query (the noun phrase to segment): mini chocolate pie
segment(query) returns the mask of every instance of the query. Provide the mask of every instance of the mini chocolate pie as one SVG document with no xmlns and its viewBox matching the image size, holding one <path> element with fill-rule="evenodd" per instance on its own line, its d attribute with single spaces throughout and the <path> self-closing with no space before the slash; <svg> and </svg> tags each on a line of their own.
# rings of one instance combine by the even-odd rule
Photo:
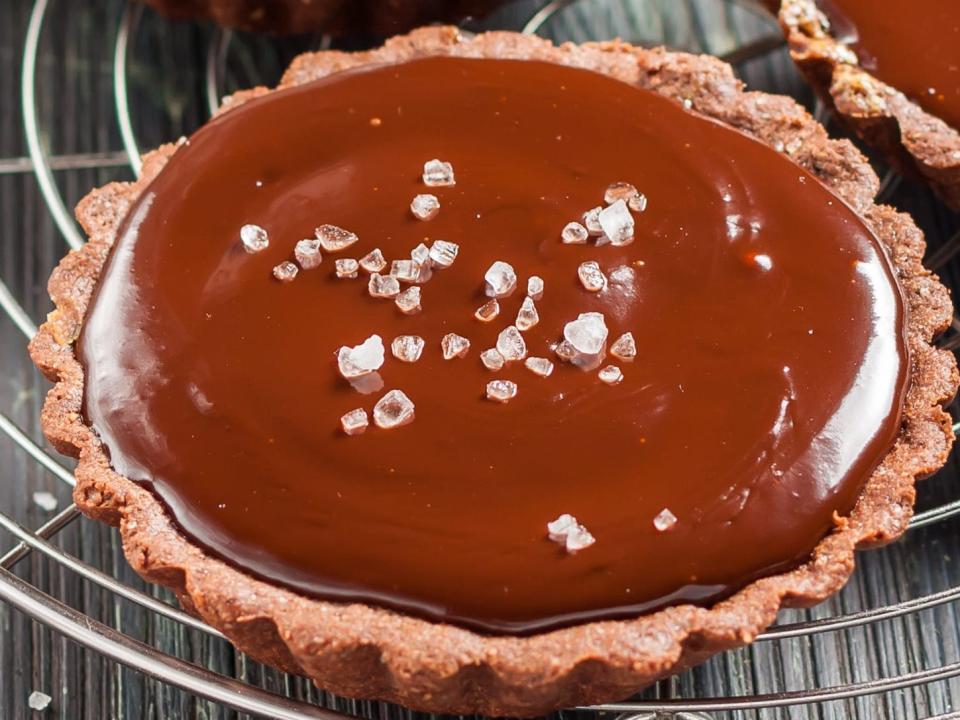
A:
<svg viewBox="0 0 960 720">
<path fill-rule="evenodd" d="M 867 143 L 881 150 L 898 168 L 924 178 L 950 206 L 960 210 L 960 13 L 955 0 L 922 0 L 907 7 L 893 0 L 782 0 L 779 17 L 789 41 L 792 56 L 806 76 L 843 121 Z"/>
<path fill-rule="evenodd" d="M 540 39 L 504 33 L 465 38 L 449 27 L 398 37 L 368 54 L 317 53 L 297 59 L 276 91 L 256 90 L 234 96 L 220 116 L 187 140 L 147 155 L 141 180 L 95 190 L 77 209 L 91 242 L 62 261 L 49 286 L 57 307 L 30 346 L 37 365 L 56 383 L 44 407 L 43 426 L 57 448 L 80 457 L 76 502 L 90 516 L 120 525 L 128 558 L 145 578 L 171 587 L 185 605 L 252 655 L 340 694 L 390 700 L 433 712 L 533 715 L 565 706 L 622 698 L 660 677 L 756 637 L 782 606 L 811 605 L 838 589 L 852 571 L 854 549 L 897 538 L 911 517 L 915 480 L 943 465 L 952 437 L 943 404 L 958 387 L 953 356 L 929 344 L 951 318 L 948 293 L 920 264 L 925 243 L 909 218 L 872 203 L 878 180 L 850 143 L 832 140 L 790 99 L 746 92 L 717 60 L 614 44 L 555 47 Z"/>
<path fill-rule="evenodd" d="M 489 12 L 504 0 L 139 0 L 175 20 L 210 19 L 226 27 L 280 34 L 322 32 L 337 35 L 348 33 L 370 33 L 381 36 L 387 36 L 408 30 L 420 24 L 442 20 L 452 22 Z"/>
</svg>

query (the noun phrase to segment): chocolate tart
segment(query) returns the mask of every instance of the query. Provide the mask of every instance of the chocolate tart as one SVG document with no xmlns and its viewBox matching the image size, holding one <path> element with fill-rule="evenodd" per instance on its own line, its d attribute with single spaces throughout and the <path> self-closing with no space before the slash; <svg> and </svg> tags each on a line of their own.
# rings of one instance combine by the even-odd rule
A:
<svg viewBox="0 0 960 720">
<path fill-rule="evenodd" d="M 48 286 L 56 307 L 29 346 L 36 365 L 54 382 L 43 409 L 43 429 L 59 451 L 79 457 L 75 501 L 86 515 L 119 526 L 127 558 L 144 579 L 172 588 L 182 604 L 259 661 L 306 676 L 335 694 L 387 700 L 430 712 L 525 716 L 628 696 L 653 681 L 756 638 L 782 607 L 810 606 L 841 588 L 854 568 L 854 550 L 897 539 L 912 516 L 916 481 L 943 466 L 953 438 L 944 405 L 959 385 L 954 357 L 930 343 L 952 320 L 949 293 L 922 265 L 924 238 L 907 216 L 873 203 L 879 181 L 851 143 L 834 140 L 791 99 L 744 91 L 729 67 L 714 59 L 610 43 L 555 46 L 539 38 L 501 32 L 470 37 L 440 26 L 416 31 L 365 53 L 319 52 L 295 59 L 277 91 L 258 88 L 232 96 L 218 118 L 192 138 L 147 154 L 139 181 L 109 184 L 85 197 L 76 213 L 91 240 L 60 263 Z M 532 354 L 549 354 L 548 343 L 581 309 L 605 310 L 614 336 L 632 322 L 640 347 L 620 382 L 558 361 L 552 377 L 537 377 L 517 362 L 495 374 L 476 358 L 489 343 L 510 356 L 517 338 L 501 338 L 524 293 L 502 298 L 502 318 L 486 325 L 470 315 L 485 298 L 484 270 L 495 258 L 545 278 L 539 322 L 524 334 Z M 368 238 L 357 256 L 380 244 L 391 255 L 424 237 L 461 241 L 460 255 L 423 285 L 423 312 L 409 316 L 367 293 L 367 279 L 337 279 L 332 255 L 287 283 L 271 277 L 270 266 L 291 256 L 296 238 L 329 220 Z M 417 364 L 388 359 L 382 376 L 416 401 L 412 424 L 347 436 L 336 426 L 341 413 L 382 395 L 362 396 L 337 375 L 332 337 L 352 345 L 376 324 L 422 332 L 430 343 Z M 649 206 L 629 195 L 636 222 L 634 243 L 604 224 L 602 239 L 561 244 L 563 223 L 615 181 L 644 182 Z M 456 184 L 431 188 L 440 198 L 439 215 L 425 222 L 410 216 L 410 202 L 433 151 L 453 162 Z M 563 512 L 576 513 L 591 537 L 554 542 L 545 525 Z M 270 245 L 251 255 L 238 243 L 239 224 L 259 220 L 270 230 Z M 592 295 L 577 285 L 577 262 L 598 259 L 610 283 Z M 521 391 L 505 405 L 483 398 L 483 383 L 495 378 L 516 379 Z M 460 332 L 474 341 L 466 358 L 440 358 L 441 332 Z M 486 281 L 497 295 L 511 279 L 491 268 Z M 663 413 L 679 420 L 664 435 L 654 419 Z M 502 384 L 489 397 L 510 399 Z"/>
<path fill-rule="evenodd" d="M 924 179 L 949 206 L 960 210 L 960 52 L 960 17 L 952 0 L 928 0 L 905 8 L 895 3 L 875 3 L 864 0 L 784 0 L 779 4 L 779 18 L 789 43 L 791 55 L 808 80 L 846 126 L 903 172 Z"/>
<path fill-rule="evenodd" d="M 172 19 L 179 20 L 209 19 L 225 27 L 257 32 L 280 34 L 314 33 L 321 32 L 336 35 L 352 33 L 370 33 L 383 37 L 406 31 L 421 24 L 440 21 L 455 22 L 471 16 L 481 15 L 490 11 L 504 0 L 221 0 L 139 0 Z"/>
</svg>

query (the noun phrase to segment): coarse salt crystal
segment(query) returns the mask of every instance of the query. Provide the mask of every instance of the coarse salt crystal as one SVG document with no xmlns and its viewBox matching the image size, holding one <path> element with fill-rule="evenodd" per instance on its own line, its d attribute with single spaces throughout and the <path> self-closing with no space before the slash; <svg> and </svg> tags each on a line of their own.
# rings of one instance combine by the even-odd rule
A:
<svg viewBox="0 0 960 720">
<path fill-rule="evenodd" d="M 433 159 L 428 161 L 424 165 L 422 179 L 427 186 L 451 186 L 455 185 L 455 178 L 452 164 L 438 159 Z"/>
<path fill-rule="evenodd" d="M 495 261 L 486 272 L 484 277 L 485 283 L 485 292 L 488 297 L 499 298 L 507 296 L 513 292 L 517 284 L 517 276 L 513 268 L 510 264 L 503 261 Z"/>
<path fill-rule="evenodd" d="M 417 264 L 421 266 L 425 266 L 429 264 L 429 248 L 423 243 L 421 243 L 411 251 L 411 259 Z"/>
<path fill-rule="evenodd" d="M 385 352 L 382 339 L 379 335 L 373 334 L 359 345 L 353 347 L 343 346 L 338 351 L 338 368 L 343 377 L 348 379 L 364 376 L 377 370 L 384 364 Z"/>
<path fill-rule="evenodd" d="M 606 384 L 613 385 L 620 383 L 623 378 L 622 371 L 617 366 L 609 365 L 601 369 L 598 374 L 599 379 Z"/>
<path fill-rule="evenodd" d="M 381 272 L 386 266 L 386 261 L 381 251 L 378 248 L 373 250 L 359 260 L 359 264 L 362 269 L 368 273 Z"/>
<path fill-rule="evenodd" d="M 610 184 L 606 189 L 604 195 L 604 202 L 609 205 L 614 203 L 619 200 L 628 201 L 638 194 L 636 187 L 629 183 L 620 181 Z"/>
<path fill-rule="evenodd" d="M 435 195 L 429 194 L 417 194 L 414 198 L 410 206 L 411 211 L 417 219 L 425 221 L 432 219 L 438 214 L 440 206 L 439 200 Z"/>
<path fill-rule="evenodd" d="M 563 340 L 554 347 L 553 349 L 556 355 L 561 359 L 567 361 L 572 361 L 578 354 L 576 350 L 568 340 Z"/>
<path fill-rule="evenodd" d="M 341 426 L 345 434 L 352 436 L 363 433 L 369 425 L 368 414 L 363 408 L 358 408 L 348 412 L 341 417 Z"/>
<path fill-rule="evenodd" d="M 600 237 L 604 232 L 599 220 L 599 215 L 603 209 L 600 205 L 585 212 L 582 217 L 582 224 L 588 232 L 589 236 L 596 237 Z"/>
<path fill-rule="evenodd" d="M 533 327 L 539 323 L 539 315 L 533 300 L 530 296 L 526 296 L 522 303 L 516 319 L 516 327 L 521 331 L 525 331 Z"/>
<path fill-rule="evenodd" d="M 564 244 L 585 244 L 589 236 L 588 230 L 580 222 L 569 222 L 563 229 L 561 233 L 561 239 Z"/>
<path fill-rule="evenodd" d="M 294 251 L 295 258 L 302 269 L 307 270 L 313 269 L 319 266 L 322 261 L 322 256 L 320 250 L 320 240 L 315 239 L 304 239 L 297 242 Z"/>
<path fill-rule="evenodd" d="M 292 282 L 297 276 L 299 269 L 295 263 L 288 261 L 283 261 L 272 269 L 273 276 L 278 280 L 285 283 Z"/>
<path fill-rule="evenodd" d="M 529 278 L 527 284 L 527 295 L 534 300 L 539 300 L 542 298 L 544 290 L 544 282 L 541 277 L 534 275 Z"/>
<path fill-rule="evenodd" d="M 607 287 L 607 278 L 600 269 L 599 264 L 595 261 L 587 261 L 580 264 L 578 268 L 578 276 L 583 287 L 590 292 L 599 292 Z"/>
<path fill-rule="evenodd" d="M 486 390 L 487 398 L 497 402 L 506 403 L 517 395 L 517 386 L 514 382 L 506 380 L 493 380 L 487 383 Z"/>
<path fill-rule="evenodd" d="M 31 710 L 39 712 L 48 708 L 52 700 L 51 696 L 45 693 L 38 691 L 33 691 L 28 697 L 28 706 Z"/>
<path fill-rule="evenodd" d="M 467 338 L 453 333 L 449 333 L 442 338 L 441 345 L 443 356 L 446 361 L 455 358 L 461 358 L 465 356 L 469 350 L 470 346 L 470 342 Z"/>
<path fill-rule="evenodd" d="M 631 332 L 626 332 L 619 337 L 610 347 L 610 353 L 615 357 L 625 362 L 632 362 L 635 358 L 637 354 L 637 350 L 634 337 Z"/>
<path fill-rule="evenodd" d="M 451 266 L 457 257 L 459 250 L 459 245 L 454 243 L 443 240 L 436 240 L 432 245 L 429 252 L 429 259 L 434 266 L 440 268 L 447 268 Z"/>
<path fill-rule="evenodd" d="M 525 358 L 527 354 L 527 349 L 525 341 L 517 326 L 510 325 L 499 334 L 496 345 L 497 351 L 503 356 L 504 360 L 509 361 L 521 360 Z"/>
<path fill-rule="evenodd" d="M 397 337 L 392 341 L 391 348 L 392 355 L 403 362 L 413 363 L 419 360 L 425 345 L 425 341 L 422 337 L 411 335 L 402 335 Z"/>
<path fill-rule="evenodd" d="M 415 416 L 415 406 L 408 396 L 400 390 L 394 390 L 388 391 L 376 404 L 373 411 L 374 422 L 379 428 L 390 429 L 404 425 L 412 421 Z"/>
<path fill-rule="evenodd" d="M 241 227 L 240 234 L 241 241 L 246 252 L 253 254 L 265 250 L 269 245 L 269 238 L 265 229 L 255 224 L 248 224 Z"/>
<path fill-rule="evenodd" d="M 480 357 L 482 363 L 488 370 L 497 371 L 503 368 L 505 360 L 498 350 L 494 348 L 490 348 L 481 352 Z"/>
<path fill-rule="evenodd" d="M 429 269 L 413 260 L 394 260 L 391 264 L 390 275 L 394 277 L 401 282 L 410 283 L 419 283 L 428 279 Z"/>
<path fill-rule="evenodd" d="M 564 337 L 578 354 L 595 355 L 605 351 L 608 331 L 603 314 L 596 312 L 580 313 L 577 320 L 566 323 L 564 330 Z"/>
<path fill-rule="evenodd" d="M 491 299 L 475 311 L 474 316 L 483 322 L 490 322 L 498 316 L 500 311 L 499 302 L 495 299 Z"/>
<path fill-rule="evenodd" d="M 677 523 L 678 519 L 668 508 L 664 508 L 653 520 L 653 525 L 657 531 L 662 532 L 669 530 Z"/>
<path fill-rule="evenodd" d="M 548 358 L 534 357 L 529 357 L 525 360 L 524 364 L 526 368 L 535 374 L 541 377 L 549 377 L 552 373 L 554 369 L 554 365 Z"/>
<path fill-rule="evenodd" d="M 368 289 L 370 296 L 378 298 L 394 298 L 400 293 L 400 286 L 398 280 L 392 276 L 383 276 L 376 272 L 372 272 L 368 284 Z"/>
<path fill-rule="evenodd" d="M 337 277 L 343 279 L 353 279 L 358 276 L 359 264 L 357 260 L 350 258 L 345 258 L 335 260 L 335 268 Z"/>
<path fill-rule="evenodd" d="M 404 314 L 411 315 L 421 311 L 421 288 L 418 286 L 412 286 L 401 292 L 395 299 L 395 304 Z"/>
<path fill-rule="evenodd" d="M 58 506 L 58 501 L 56 497 L 49 492 L 43 491 L 39 491 L 32 494 L 32 499 L 35 505 L 36 505 L 46 512 L 54 512 Z"/>
<path fill-rule="evenodd" d="M 547 523 L 547 534 L 550 539 L 564 546 L 567 551 L 572 553 L 592 545 L 595 541 L 594 537 L 572 515 L 564 513 L 555 520 Z"/>
<path fill-rule="evenodd" d="M 619 200 L 603 209 L 599 214 L 598 220 L 605 236 L 609 238 L 611 243 L 616 246 L 621 246 L 632 242 L 634 234 L 634 219 L 623 200 Z"/>
<path fill-rule="evenodd" d="M 324 250 L 328 252 L 337 252 L 345 249 L 358 241 L 358 236 L 352 232 L 346 230 L 334 225 L 326 224 L 320 226 L 315 229 L 315 236 L 319 241 Z"/>
</svg>

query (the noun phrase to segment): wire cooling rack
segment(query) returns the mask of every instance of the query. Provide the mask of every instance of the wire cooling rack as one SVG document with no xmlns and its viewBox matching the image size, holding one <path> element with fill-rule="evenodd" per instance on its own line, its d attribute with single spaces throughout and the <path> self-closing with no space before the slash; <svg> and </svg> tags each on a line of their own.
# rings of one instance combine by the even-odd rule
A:
<svg viewBox="0 0 960 720">
<path fill-rule="evenodd" d="M 236 652 L 215 630 L 178 609 L 166 591 L 142 584 L 123 562 L 115 532 L 83 519 L 72 503 L 58 513 L 48 508 L 74 484 L 73 472 L 45 449 L 36 416 L 45 386 L 29 368 L 24 349 L 44 309 L 43 282 L 61 253 L 84 242 L 68 208 L 90 187 L 112 179 L 130 179 L 139 169 L 139 152 L 190 131 L 216 110 L 221 96 L 240 87 L 274 82 L 292 55 L 307 49 L 330 46 L 357 47 L 364 43 L 320 37 L 273 40 L 193 25 L 172 25 L 146 9 L 118 1 L 74 3 L 69 0 L 10 0 L 0 11 L 0 220 L 0 375 L 9 381 L 0 387 L 0 527 L 14 542 L 0 560 L 0 666 L 13 669 L 0 675 L 0 717 L 28 717 L 27 694 L 35 688 L 54 696 L 48 710 L 64 718 L 149 717 L 234 717 L 237 713 L 281 719 L 419 716 L 391 705 L 337 699 L 296 678 L 263 668 Z M 954 462 L 920 489 L 922 506 L 903 541 L 863 555 L 855 578 L 836 598 L 810 611 L 788 611 L 754 646 L 726 653 L 627 702 L 564 711 L 561 715 L 588 718 L 611 712 L 630 719 L 717 720 L 721 718 L 893 718 L 907 720 L 960 718 L 960 633 L 955 602 L 960 599 L 957 476 Z M 793 94 L 813 105 L 785 53 L 775 24 L 748 0 L 518 0 L 465 30 L 499 27 L 578 41 L 613 37 L 721 55 L 754 87 Z M 926 191 L 886 171 L 882 199 L 914 213 L 931 243 L 927 263 L 955 288 L 960 220 L 937 204 Z M 943 344 L 960 346 L 957 321 Z"/>
</svg>

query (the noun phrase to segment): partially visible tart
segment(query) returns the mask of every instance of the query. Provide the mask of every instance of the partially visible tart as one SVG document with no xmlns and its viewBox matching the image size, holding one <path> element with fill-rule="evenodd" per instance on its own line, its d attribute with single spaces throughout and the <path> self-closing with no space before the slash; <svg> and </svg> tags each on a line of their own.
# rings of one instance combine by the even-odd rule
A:
<svg viewBox="0 0 960 720">
<path fill-rule="evenodd" d="M 836 112 L 839 118 L 868 144 L 878 149 L 900 169 L 923 178 L 952 207 L 960 210 L 960 12 L 954 0 L 922 0 L 907 5 L 896 0 L 784 0 L 779 4 L 779 18 L 788 38 L 792 56 L 811 83 Z"/>
<path fill-rule="evenodd" d="M 390 700 L 432 712 L 532 715 L 567 706 L 621 698 L 662 676 L 750 640 L 784 607 L 813 604 L 841 587 L 853 568 L 854 549 L 894 539 L 908 526 L 916 480 L 942 466 L 953 435 L 942 405 L 958 388 L 953 356 L 930 345 L 952 317 L 946 290 L 920 265 L 924 240 L 909 218 L 872 203 L 878 180 L 850 143 L 834 141 L 790 99 L 743 91 L 727 67 L 712 59 L 612 44 L 555 47 L 540 39 L 501 32 L 466 38 L 449 27 L 398 36 L 369 54 L 316 53 L 296 59 L 277 92 L 260 89 L 235 95 L 219 118 L 185 142 L 147 155 L 141 180 L 92 192 L 77 209 L 91 242 L 62 261 L 49 285 L 57 307 L 30 346 L 37 365 L 56 383 L 44 408 L 43 427 L 57 448 L 80 457 L 76 501 L 85 513 L 120 526 L 127 557 L 145 579 L 171 586 L 183 603 L 252 655 L 344 695 Z"/>
</svg>

